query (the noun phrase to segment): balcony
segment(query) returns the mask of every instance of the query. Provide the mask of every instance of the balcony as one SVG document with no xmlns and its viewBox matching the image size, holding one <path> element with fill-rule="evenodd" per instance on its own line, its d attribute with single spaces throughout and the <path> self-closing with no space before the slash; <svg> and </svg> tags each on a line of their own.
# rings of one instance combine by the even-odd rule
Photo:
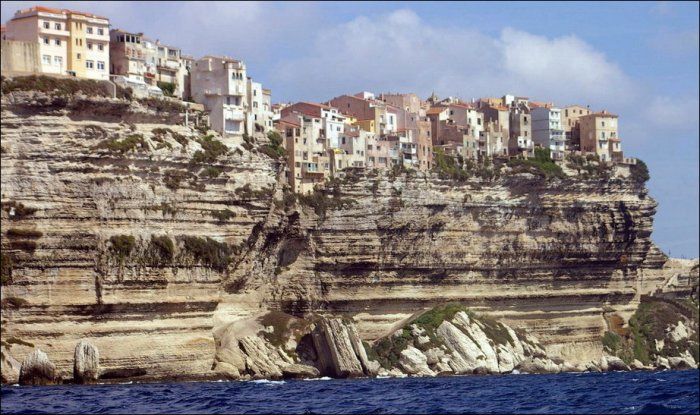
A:
<svg viewBox="0 0 700 415">
<path fill-rule="evenodd" d="M 99 35 L 95 29 L 92 33 L 88 33 L 86 32 L 85 36 L 86 40 L 92 40 L 104 42 L 110 42 L 109 29 L 104 29 L 103 35 Z"/>
</svg>

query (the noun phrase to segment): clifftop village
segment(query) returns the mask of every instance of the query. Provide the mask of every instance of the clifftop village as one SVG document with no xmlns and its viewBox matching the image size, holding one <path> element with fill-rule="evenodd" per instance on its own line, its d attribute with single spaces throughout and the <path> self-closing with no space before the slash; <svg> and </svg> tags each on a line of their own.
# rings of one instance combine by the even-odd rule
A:
<svg viewBox="0 0 700 415">
<path fill-rule="evenodd" d="M 562 107 L 513 95 L 465 100 L 454 97 L 439 98 L 434 93 L 425 100 L 412 93 L 380 93 L 362 92 L 335 97 L 324 103 L 305 102 L 272 104 L 272 92 L 248 76 L 244 62 L 228 57 L 207 55 L 197 59 L 182 53 L 181 49 L 150 38 L 144 33 L 110 27 L 110 19 L 84 12 L 38 6 L 16 12 L 2 29 L 2 72 L 74 77 L 108 81 L 120 86 L 131 88 L 136 97 L 166 96 L 199 104 L 209 113 L 210 128 L 227 137 L 278 132 L 289 168 L 289 183 L 293 191 L 306 193 L 342 169 L 380 169 L 401 166 L 425 171 L 433 168 L 436 153 L 457 156 L 462 160 L 534 158 L 536 149 L 548 149 L 554 163 L 562 163 L 567 154 L 595 155 L 604 164 L 636 164 L 636 159 L 624 158 L 618 130 L 618 116 L 603 110 L 594 112 L 587 106 L 573 105 Z"/>
</svg>

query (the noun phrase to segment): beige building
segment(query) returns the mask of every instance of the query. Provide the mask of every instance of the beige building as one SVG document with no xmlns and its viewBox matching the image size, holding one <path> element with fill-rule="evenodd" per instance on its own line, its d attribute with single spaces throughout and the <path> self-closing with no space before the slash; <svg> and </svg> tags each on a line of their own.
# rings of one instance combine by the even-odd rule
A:
<svg viewBox="0 0 700 415">
<path fill-rule="evenodd" d="M 4 34 L 7 40 L 34 42 L 39 43 L 40 73 L 68 75 L 92 79 L 109 79 L 110 44 L 109 29 L 109 19 L 89 13 L 64 9 L 57 9 L 40 6 L 17 11 L 14 16 L 7 24 Z"/>
<path fill-rule="evenodd" d="M 623 157 L 621 142 L 618 135 L 618 116 L 603 110 L 603 111 L 582 116 L 579 119 L 580 125 L 581 151 L 589 153 L 594 153 L 598 155 L 601 160 L 606 162 L 617 161 L 622 161 Z"/>
<path fill-rule="evenodd" d="M 580 142 L 580 117 L 591 114 L 592 111 L 589 108 L 578 105 L 563 107 L 561 114 L 562 126 L 566 137 L 567 143 L 571 150 L 578 151 L 581 149 Z"/>
<path fill-rule="evenodd" d="M 326 151 L 324 140 L 320 139 L 321 124 L 321 118 L 295 113 L 281 118 L 275 124 L 277 129 L 283 136 L 287 155 L 288 173 L 288 182 L 293 192 L 306 194 L 312 191 L 316 185 L 322 185 L 331 172 L 331 160 Z"/>
</svg>

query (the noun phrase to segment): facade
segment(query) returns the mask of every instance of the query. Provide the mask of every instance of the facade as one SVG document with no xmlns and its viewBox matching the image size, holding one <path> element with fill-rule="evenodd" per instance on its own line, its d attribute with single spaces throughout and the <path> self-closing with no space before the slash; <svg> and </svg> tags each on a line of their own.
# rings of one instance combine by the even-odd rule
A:
<svg viewBox="0 0 700 415">
<path fill-rule="evenodd" d="M 316 185 L 324 184 L 326 178 L 330 176 L 331 170 L 331 160 L 324 147 L 324 140 L 320 139 L 321 122 L 320 118 L 295 113 L 282 118 L 276 122 L 277 129 L 282 132 L 287 153 L 288 173 L 288 181 L 293 192 L 302 193 L 310 193 Z"/>
<path fill-rule="evenodd" d="M 304 114 L 321 118 L 323 123 L 323 135 L 328 141 L 328 147 L 333 148 L 340 148 L 340 135 L 344 132 L 346 127 L 347 117 L 340 113 L 337 108 L 334 108 L 328 105 L 308 102 L 299 102 L 290 105 L 281 110 L 281 115 L 284 116 L 295 113 Z M 372 131 L 367 129 L 364 131 Z"/>
<path fill-rule="evenodd" d="M 509 151 L 510 155 L 521 155 L 526 158 L 534 157 L 534 143 L 532 139 L 532 120 L 529 111 L 525 105 L 520 105 L 511 109 L 510 114 L 510 130 Z"/>
<path fill-rule="evenodd" d="M 110 45 L 109 22 L 107 18 L 83 12 L 38 6 L 27 9 L 19 10 L 7 24 L 4 35 L 7 40 L 34 42 L 39 43 L 40 73 L 62 75 L 71 75 L 82 78 L 105 80 L 109 79 Z"/>
<path fill-rule="evenodd" d="M 561 123 L 561 110 L 557 108 L 545 106 L 538 106 L 531 109 L 532 123 L 532 136 L 534 143 L 544 148 L 550 148 L 552 159 L 557 160 L 563 159 L 566 148 L 566 142 L 563 129 Z"/>
<path fill-rule="evenodd" d="M 571 150 L 577 151 L 581 150 L 580 141 L 580 117 L 591 114 L 592 111 L 589 108 L 577 105 L 563 107 L 561 116 L 562 120 L 562 124 L 565 134 L 567 142 Z"/>
<path fill-rule="evenodd" d="M 589 114 L 580 117 L 581 151 L 598 155 L 601 161 L 609 162 L 614 161 L 619 162 L 623 160 L 623 156 L 621 144 L 618 134 L 618 116 L 604 111 Z"/>
<path fill-rule="evenodd" d="M 192 96 L 195 102 L 203 104 L 210 113 L 210 120 L 211 128 L 223 135 L 241 135 L 247 132 L 247 83 L 246 68 L 243 62 L 228 57 L 206 56 L 194 62 L 191 75 L 191 84 Z"/>
<path fill-rule="evenodd" d="M 155 43 L 155 53 L 156 85 L 173 84 L 173 96 L 183 98 L 185 87 L 185 77 L 188 71 L 185 63 L 181 57 L 182 56 L 181 49 L 179 48 L 162 44 L 157 40 Z"/>
</svg>

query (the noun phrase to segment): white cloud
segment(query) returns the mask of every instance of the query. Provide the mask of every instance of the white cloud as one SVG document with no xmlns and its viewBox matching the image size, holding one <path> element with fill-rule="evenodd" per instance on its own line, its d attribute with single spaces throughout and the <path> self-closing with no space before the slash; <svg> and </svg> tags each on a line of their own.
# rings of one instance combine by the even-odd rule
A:
<svg viewBox="0 0 700 415">
<path fill-rule="evenodd" d="M 621 104 L 631 100 L 636 93 L 632 83 L 619 68 L 602 54 L 575 36 L 569 36 L 552 39 L 509 28 L 503 29 L 499 37 L 492 37 L 471 29 L 430 25 L 411 10 L 398 10 L 391 13 L 374 17 L 360 16 L 348 22 L 320 32 L 315 41 L 301 57 L 282 63 L 271 75 L 274 84 L 296 84 L 290 91 L 291 95 L 315 99 L 324 99 L 342 93 L 369 89 L 378 92 L 389 90 L 414 91 L 425 97 L 434 89 L 439 95 L 456 94 L 468 98 L 486 95 L 498 95 L 509 92 L 558 101 L 561 105 L 576 102 Z"/>
<path fill-rule="evenodd" d="M 697 97 L 692 97 L 680 98 L 664 96 L 660 96 L 652 99 L 649 104 L 645 109 L 647 119 L 655 126 L 677 130 L 690 130 L 698 128 L 698 122 L 699 102 Z"/>
</svg>

